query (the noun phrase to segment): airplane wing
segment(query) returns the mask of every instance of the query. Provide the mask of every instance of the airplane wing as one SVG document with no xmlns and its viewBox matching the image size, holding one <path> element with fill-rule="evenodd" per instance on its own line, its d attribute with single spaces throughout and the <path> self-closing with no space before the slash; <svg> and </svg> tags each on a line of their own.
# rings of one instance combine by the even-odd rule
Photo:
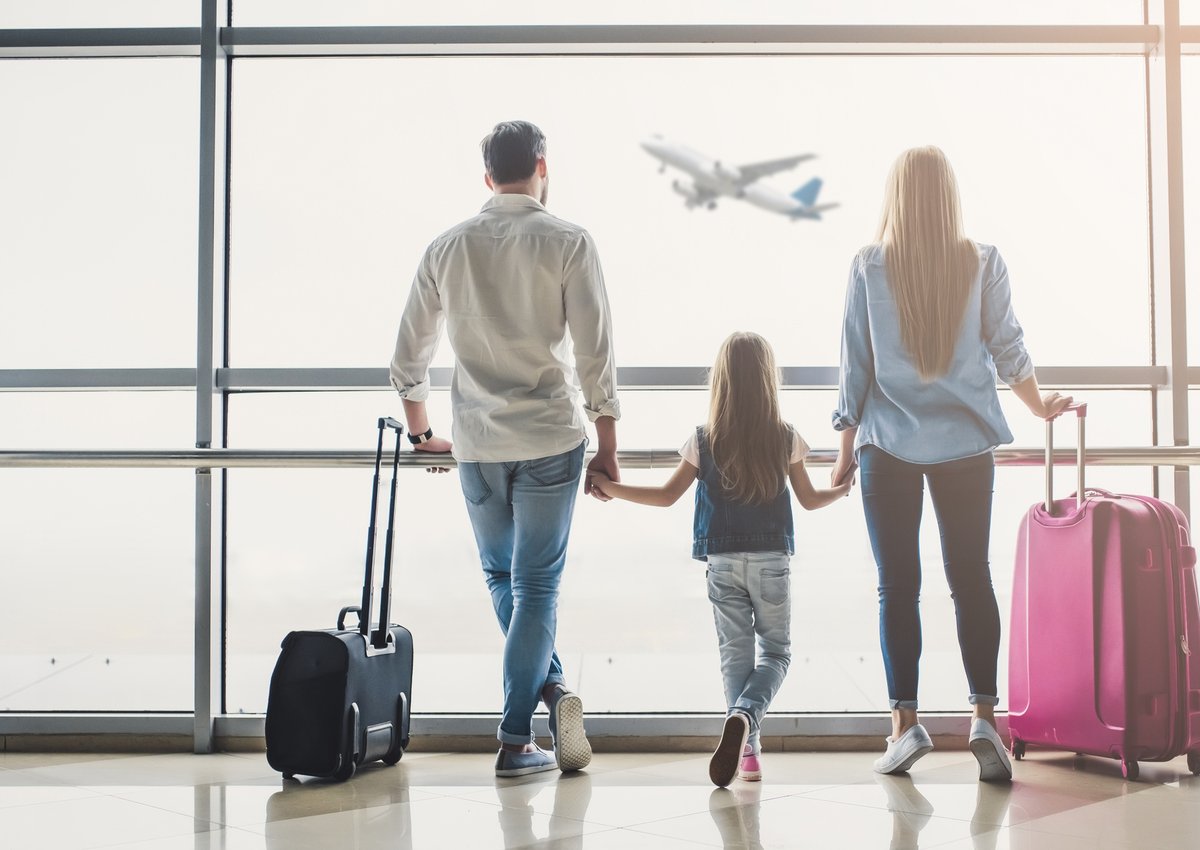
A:
<svg viewBox="0 0 1200 850">
<path fill-rule="evenodd" d="M 738 170 L 741 176 L 741 184 L 748 184 L 773 174 L 788 170 L 805 161 L 815 158 L 815 154 L 805 154 L 775 160 L 753 163 L 739 166 Z"/>
</svg>

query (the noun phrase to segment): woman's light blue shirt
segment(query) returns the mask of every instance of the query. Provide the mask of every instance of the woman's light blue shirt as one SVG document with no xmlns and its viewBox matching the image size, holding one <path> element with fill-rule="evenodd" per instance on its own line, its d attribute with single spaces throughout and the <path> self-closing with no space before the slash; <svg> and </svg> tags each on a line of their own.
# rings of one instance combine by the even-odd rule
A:
<svg viewBox="0 0 1200 850">
<path fill-rule="evenodd" d="M 868 443 L 912 463 L 935 463 L 977 455 L 1014 439 L 1002 413 L 996 388 L 997 378 L 1012 386 L 1034 375 L 1034 366 L 1024 346 L 1022 330 L 1013 312 L 1007 267 L 995 247 L 979 244 L 980 270 L 973 283 L 957 344 L 947 374 L 926 383 L 920 376 L 902 341 L 897 309 L 887 278 L 881 245 L 863 247 L 851 265 L 844 315 L 838 407 L 832 416 L 835 431 L 856 427 L 855 451 Z"/>
</svg>

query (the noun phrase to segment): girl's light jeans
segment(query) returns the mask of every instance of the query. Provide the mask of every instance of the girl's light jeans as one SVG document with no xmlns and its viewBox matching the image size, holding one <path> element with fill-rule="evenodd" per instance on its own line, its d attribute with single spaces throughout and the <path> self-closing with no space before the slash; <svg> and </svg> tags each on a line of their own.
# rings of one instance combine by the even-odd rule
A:
<svg viewBox="0 0 1200 850">
<path fill-rule="evenodd" d="M 757 755 L 761 749 L 759 735 L 761 720 L 782 683 L 790 662 L 790 556 L 782 552 L 739 552 L 708 555 L 707 584 L 709 598 L 713 606 L 727 709 L 745 713 L 750 719 L 749 743 Z"/>
</svg>

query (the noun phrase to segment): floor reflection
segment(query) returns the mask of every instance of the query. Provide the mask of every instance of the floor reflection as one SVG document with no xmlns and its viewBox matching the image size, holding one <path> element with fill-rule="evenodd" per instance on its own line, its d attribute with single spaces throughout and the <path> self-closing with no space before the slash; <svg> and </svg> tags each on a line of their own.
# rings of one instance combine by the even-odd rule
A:
<svg viewBox="0 0 1200 850">
<path fill-rule="evenodd" d="M 919 835 L 935 814 L 934 806 L 913 782 L 909 775 L 878 775 L 874 778 L 886 795 L 886 805 L 893 819 L 889 850 L 920 850 Z M 1002 827 L 1006 820 L 1012 793 L 1012 783 L 980 783 L 976 787 L 976 795 L 970 830 L 973 850 L 996 850 Z"/>
<path fill-rule="evenodd" d="M 757 783 L 738 783 L 732 788 L 716 788 L 709 797 L 709 812 L 720 834 L 725 850 L 762 850 L 760 831 L 760 805 L 762 794 L 762 784 Z"/>
<path fill-rule="evenodd" d="M 592 778 L 585 772 L 560 774 L 556 781 L 509 784 L 502 780 L 497 780 L 497 791 L 502 807 L 498 814 L 505 850 L 520 848 L 541 848 L 559 850 L 582 850 L 584 838 L 581 833 L 592 793 Z M 553 800 L 547 835 L 537 836 L 534 826 L 535 810 L 532 804 L 533 799 L 553 788 Z"/>
</svg>

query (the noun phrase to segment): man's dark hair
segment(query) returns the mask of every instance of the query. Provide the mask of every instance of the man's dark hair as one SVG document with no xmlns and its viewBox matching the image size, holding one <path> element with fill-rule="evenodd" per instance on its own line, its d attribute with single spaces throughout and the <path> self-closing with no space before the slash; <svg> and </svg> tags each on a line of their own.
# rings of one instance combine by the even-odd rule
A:
<svg viewBox="0 0 1200 850">
<path fill-rule="evenodd" d="M 497 124 L 489 135 L 484 138 L 481 144 L 486 171 L 495 184 L 503 185 L 525 181 L 534 174 L 538 157 L 544 156 L 546 151 L 546 139 L 541 130 L 532 123 L 524 121 L 510 121 Z"/>
</svg>

